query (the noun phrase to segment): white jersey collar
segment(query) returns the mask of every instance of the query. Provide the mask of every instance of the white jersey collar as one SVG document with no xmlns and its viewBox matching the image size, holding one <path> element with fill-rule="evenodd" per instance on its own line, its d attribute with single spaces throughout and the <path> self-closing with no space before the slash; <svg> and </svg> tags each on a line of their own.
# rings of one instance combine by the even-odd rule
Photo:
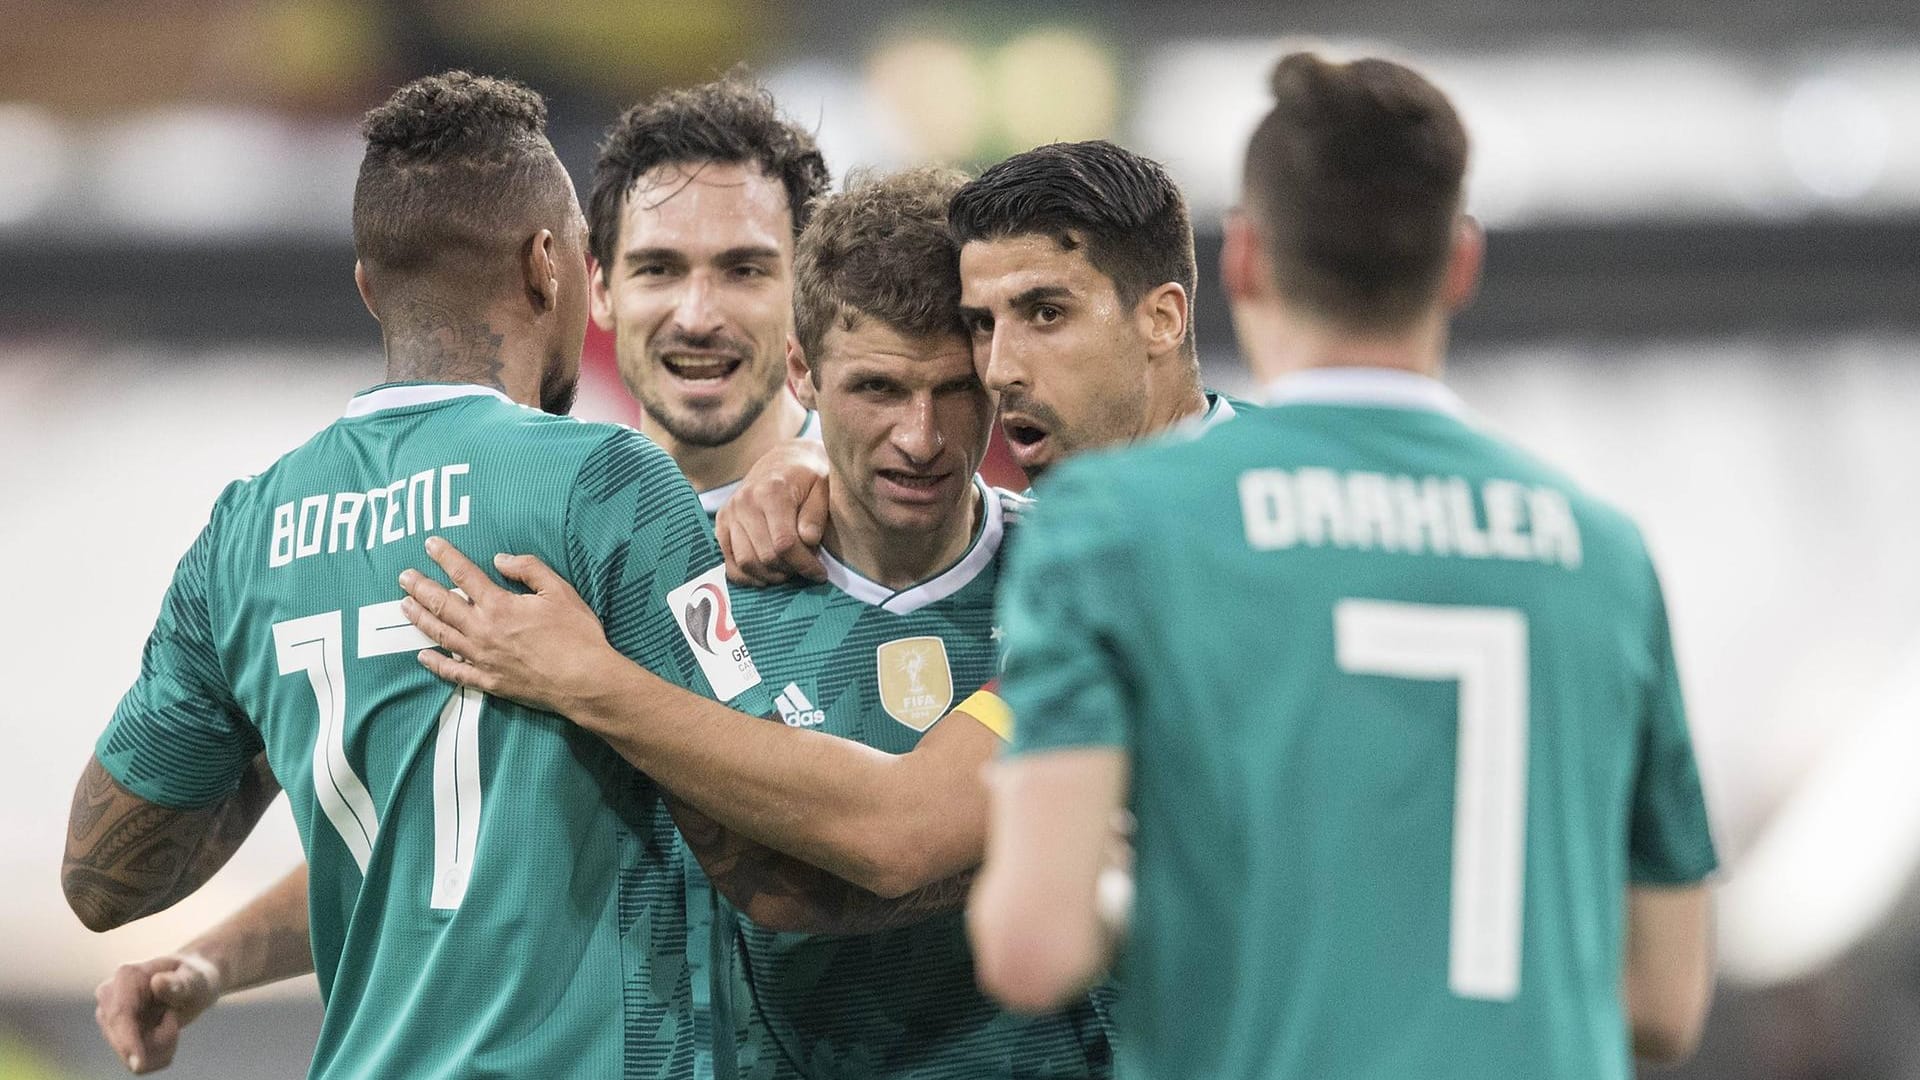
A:
<svg viewBox="0 0 1920 1080">
<path fill-rule="evenodd" d="M 436 403 L 469 397 L 488 396 L 510 404 L 515 404 L 508 396 L 495 388 L 473 384 L 408 383 L 382 386 L 360 393 L 351 399 L 344 414 L 348 418 L 359 417 L 387 409 Z"/>
<path fill-rule="evenodd" d="M 1232 420 L 1237 412 L 1225 396 L 1211 390 L 1205 390 L 1205 406 L 1202 411 L 1180 420 L 1171 430 L 1183 436 L 1196 437 L 1222 423 Z"/>
<path fill-rule="evenodd" d="M 836 558 L 823 547 L 819 553 L 826 569 L 829 583 L 855 599 L 898 615 L 910 614 L 955 594 L 978 578 L 992 563 L 998 552 L 1004 533 L 1003 508 L 996 492 L 976 474 L 973 484 L 981 500 L 984 521 L 969 550 L 954 565 L 932 578 L 897 592 L 863 576 Z"/>
<path fill-rule="evenodd" d="M 744 479 L 738 480 L 698 493 L 698 498 L 705 513 L 711 520 L 739 488 Z M 808 410 L 801 429 L 793 438 L 817 441 L 822 439 L 817 411 Z"/>
<path fill-rule="evenodd" d="M 1313 368 L 1288 374 L 1266 385 L 1268 401 L 1272 406 L 1301 403 L 1369 406 L 1431 411 L 1456 416 L 1464 416 L 1467 410 L 1460 398 L 1440 381 L 1414 372 L 1389 368 L 1344 367 L 1340 368 Z"/>
</svg>

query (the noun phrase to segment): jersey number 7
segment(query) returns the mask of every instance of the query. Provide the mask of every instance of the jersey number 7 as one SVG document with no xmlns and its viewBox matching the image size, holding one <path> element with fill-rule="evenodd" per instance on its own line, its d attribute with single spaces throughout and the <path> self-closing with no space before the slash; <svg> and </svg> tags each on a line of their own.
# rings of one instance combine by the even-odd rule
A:
<svg viewBox="0 0 1920 1080">
<path fill-rule="evenodd" d="M 312 758 L 313 784 L 317 802 L 365 875 L 379 827 L 372 796 L 345 756 L 348 687 L 344 657 L 343 613 L 337 610 L 276 623 L 272 627 L 280 675 L 306 674 L 318 704 L 319 722 Z M 475 852 L 482 795 L 479 764 L 479 728 L 485 697 L 472 688 L 456 688 L 439 714 L 434 757 L 434 865 L 429 906 L 444 910 L 457 909 L 465 894 Z M 399 601 L 364 606 L 358 610 L 357 657 L 363 659 L 435 647 L 401 615 Z"/>
<path fill-rule="evenodd" d="M 1449 989 L 1460 997 L 1505 1002 L 1517 996 L 1520 976 L 1528 780 L 1529 698 L 1528 624 L 1524 613 L 1513 609 L 1413 604 L 1349 599 L 1334 605 L 1336 659 L 1342 671 L 1356 674 L 1459 682 L 1458 728 L 1451 871 Z"/>
</svg>

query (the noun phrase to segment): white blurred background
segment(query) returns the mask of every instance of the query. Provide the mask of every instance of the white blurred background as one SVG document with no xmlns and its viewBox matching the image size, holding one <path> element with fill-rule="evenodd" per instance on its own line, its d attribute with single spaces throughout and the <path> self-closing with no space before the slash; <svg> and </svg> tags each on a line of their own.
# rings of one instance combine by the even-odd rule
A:
<svg viewBox="0 0 1920 1080">
<path fill-rule="evenodd" d="M 1293 34 L 1414 59 L 1454 94 L 1476 142 L 1471 206 L 1492 228 L 1486 290 L 1460 326 L 1451 379 L 1481 415 L 1635 514 L 1661 562 L 1722 858 L 1722 994 L 1700 1059 L 1672 1076 L 1774 1080 L 1920 1078 L 1920 781 L 1920 299 L 1920 10 L 1883 0 L 1584 5 L 1568 0 L 1186 5 L 1160 0 L 1098 4 L 953 5 L 881 19 L 854 2 L 533 3 L 529 0 L 24 2 L 0 12 L 0 558 L 11 582 L 0 647 L 0 1001 L 0 1080 L 65 1080 L 118 1074 L 92 1032 L 90 988 L 117 963 L 173 948 L 295 864 L 298 847 L 283 804 L 215 882 L 174 910 L 105 936 L 86 933 L 61 901 L 56 875 L 68 798 L 94 739 L 131 677 L 169 575 L 225 481 L 257 470 L 337 415 L 350 393 L 380 378 L 377 330 L 354 296 L 347 229 L 359 113 L 407 77 L 455 65 L 521 76 L 551 97 L 556 144 L 581 178 L 598 134 L 625 104 L 745 60 L 820 137 L 834 170 L 935 159 L 976 166 L 1050 138 L 1111 137 L 1167 162 L 1188 191 L 1200 236 L 1202 352 L 1214 385 L 1247 390 L 1212 269 L 1245 135 L 1264 108 L 1265 72 Z M 225 1003 L 189 1033 L 175 1076 L 297 1076 L 318 1028 L 312 981 Z M 595 335 L 583 412 L 631 417 Z"/>
</svg>

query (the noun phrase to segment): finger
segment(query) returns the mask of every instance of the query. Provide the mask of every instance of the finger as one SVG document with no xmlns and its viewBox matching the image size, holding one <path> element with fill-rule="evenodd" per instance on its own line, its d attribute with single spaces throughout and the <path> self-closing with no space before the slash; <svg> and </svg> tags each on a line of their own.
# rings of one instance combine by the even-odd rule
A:
<svg viewBox="0 0 1920 1080">
<path fill-rule="evenodd" d="M 463 591 L 476 606 L 508 595 L 506 591 L 492 581 L 484 571 L 450 543 L 439 537 L 428 537 L 425 545 L 427 553 L 442 569 L 457 588 Z"/>
<path fill-rule="evenodd" d="M 536 555 L 495 555 L 495 566 L 505 576 L 526 586 L 535 593 L 556 598 L 577 598 L 577 593 L 567 581 Z"/>
<path fill-rule="evenodd" d="M 134 1070 L 138 1073 L 157 1072 L 170 1066 L 175 1055 L 182 1022 L 177 1014 L 170 1010 L 161 1015 L 158 1022 L 146 1033 L 144 1049 L 141 1054 L 141 1065 Z"/>
<path fill-rule="evenodd" d="M 802 541 L 810 547 L 818 547 L 822 541 L 829 516 L 829 477 L 822 476 L 818 478 L 806 495 L 799 508 L 797 526 Z"/>
<path fill-rule="evenodd" d="M 399 584 L 408 597 L 424 611 L 459 630 L 469 629 L 472 614 L 470 602 L 426 575 L 408 568 L 399 575 Z"/>
<path fill-rule="evenodd" d="M 145 984 L 145 977 L 123 969 L 96 990 L 96 1022 L 104 1039 L 129 1069 L 138 1072 L 143 1064 L 143 1042 L 140 1029 L 140 1014 L 148 1003 L 137 984 Z"/>
<path fill-rule="evenodd" d="M 422 650 L 416 654 L 416 659 L 433 674 L 442 680 L 464 687 L 469 687 L 491 693 L 495 684 L 491 676 L 470 664 L 464 663 L 435 650 Z"/>
<path fill-rule="evenodd" d="M 737 584 L 750 585 L 764 584 L 750 565 L 753 556 L 751 542 L 737 516 L 730 519 L 723 517 L 717 524 L 717 534 L 725 561 L 729 580 Z"/>
<path fill-rule="evenodd" d="M 401 600 L 401 612 L 416 628 L 441 647 L 461 656 L 473 656 L 476 651 L 471 640 L 463 633 L 444 620 L 436 616 L 417 600 L 410 597 Z"/>
<path fill-rule="evenodd" d="M 762 586 L 776 584 L 782 579 L 774 572 L 778 564 L 777 551 L 765 520 L 757 515 L 742 523 L 748 555 L 742 562 L 743 569 L 752 579 L 753 584 Z"/>
<path fill-rule="evenodd" d="M 743 583 L 737 567 L 731 541 L 731 531 L 726 522 L 716 519 L 716 537 L 727 571 L 728 579 L 738 583 Z"/>
<path fill-rule="evenodd" d="M 212 995 L 210 985 L 204 976 L 191 968 L 184 967 L 173 971 L 156 974 L 151 981 L 152 992 L 159 1001 L 173 1009 L 188 1013 L 195 1014 L 204 1009 Z"/>
</svg>

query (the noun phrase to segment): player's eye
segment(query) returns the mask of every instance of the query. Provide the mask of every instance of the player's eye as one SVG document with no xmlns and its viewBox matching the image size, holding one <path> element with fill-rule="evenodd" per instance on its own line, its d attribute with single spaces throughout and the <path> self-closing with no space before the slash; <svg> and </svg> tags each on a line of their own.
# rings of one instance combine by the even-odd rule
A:
<svg viewBox="0 0 1920 1080">
<path fill-rule="evenodd" d="M 763 278 L 770 276 L 766 268 L 753 264 L 741 264 L 732 268 L 730 273 L 734 278 L 742 280 L 751 280 Z"/>
<path fill-rule="evenodd" d="M 994 323 L 991 316 L 981 315 L 976 315 L 968 318 L 968 328 L 973 335 L 982 337 L 991 336 L 994 328 Z"/>
<path fill-rule="evenodd" d="M 1064 312 L 1058 307 L 1047 304 L 1042 304 L 1035 307 L 1033 314 L 1034 321 L 1043 324 L 1050 324 L 1058 321 L 1064 316 Z"/>
</svg>

